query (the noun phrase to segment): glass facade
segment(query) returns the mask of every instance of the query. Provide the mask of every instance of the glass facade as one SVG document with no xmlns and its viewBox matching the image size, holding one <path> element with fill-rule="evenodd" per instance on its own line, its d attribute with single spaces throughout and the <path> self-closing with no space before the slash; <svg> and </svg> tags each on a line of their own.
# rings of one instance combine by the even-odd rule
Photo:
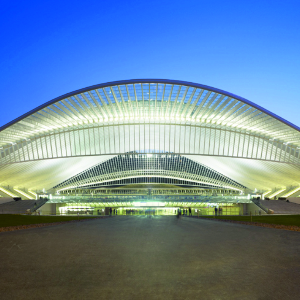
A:
<svg viewBox="0 0 300 300">
<path fill-rule="evenodd" d="M 138 203 L 134 203 L 134 205 L 124 206 L 110 206 L 112 209 L 112 215 L 120 216 L 123 215 L 137 216 L 144 215 L 176 215 L 179 209 L 183 215 L 189 215 L 189 208 L 191 208 L 191 216 L 212 216 L 217 215 L 238 215 L 242 213 L 242 205 L 235 203 L 208 203 L 198 204 L 195 208 L 187 205 L 177 205 L 170 206 L 165 203 Z M 72 203 L 73 204 L 57 204 L 56 209 L 56 214 L 65 215 L 95 215 L 93 216 L 101 215 L 110 214 L 106 207 L 102 205 L 97 204 L 81 203 L 76 204 Z"/>
</svg>

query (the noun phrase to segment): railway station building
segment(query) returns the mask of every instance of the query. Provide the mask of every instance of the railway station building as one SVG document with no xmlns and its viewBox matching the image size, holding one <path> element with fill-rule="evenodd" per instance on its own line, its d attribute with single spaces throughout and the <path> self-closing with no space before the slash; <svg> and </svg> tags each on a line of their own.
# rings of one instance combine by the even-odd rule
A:
<svg viewBox="0 0 300 300">
<path fill-rule="evenodd" d="M 212 215 L 217 210 L 224 215 L 234 215 L 261 212 L 266 213 L 255 199 L 265 199 L 276 200 L 300 195 L 300 128 L 252 102 L 229 92 L 196 83 L 161 79 L 138 79 L 104 83 L 74 91 L 52 100 L 23 115 L 0 128 L 0 199 L 10 197 L 25 200 L 33 199 L 37 201 L 44 200 L 38 210 L 43 214 L 85 214 L 102 215 L 111 212 L 121 215 L 154 213 L 168 215 L 175 214 L 178 209 L 185 211 L 191 210 L 193 215 Z"/>
</svg>

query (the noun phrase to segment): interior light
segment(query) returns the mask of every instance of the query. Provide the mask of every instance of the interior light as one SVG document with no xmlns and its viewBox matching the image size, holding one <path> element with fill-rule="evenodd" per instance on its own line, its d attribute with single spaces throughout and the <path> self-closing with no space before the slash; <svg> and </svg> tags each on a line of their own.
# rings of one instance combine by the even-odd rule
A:
<svg viewBox="0 0 300 300">
<path fill-rule="evenodd" d="M 17 196 L 4 188 L 0 187 L 0 191 L 4 192 L 6 194 L 12 197 L 16 197 Z"/>
<path fill-rule="evenodd" d="M 278 191 L 277 191 L 268 197 L 271 198 L 276 196 L 285 190 L 287 189 L 285 188 L 282 189 Z"/>
</svg>

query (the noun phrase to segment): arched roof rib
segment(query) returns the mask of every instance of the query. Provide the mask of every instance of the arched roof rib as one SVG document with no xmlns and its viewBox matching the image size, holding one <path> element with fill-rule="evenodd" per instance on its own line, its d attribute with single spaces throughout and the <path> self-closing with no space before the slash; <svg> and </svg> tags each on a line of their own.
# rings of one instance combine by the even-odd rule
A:
<svg viewBox="0 0 300 300">
<path fill-rule="evenodd" d="M 176 80 L 160 79 L 134 79 L 130 80 L 125 80 L 109 82 L 95 85 L 84 88 L 65 94 L 47 102 L 28 112 L 8 123 L 0 127 L 0 131 L 1 131 L 16 123 L 33 114 L 41 110 L 46 107 L 59 101 L 82 93 L 101 88 L 131 84 L 144 83 L 157 83 L 172 84 L 197 88 L 213 92 L 227 96 L 240 101 L 267 114 L 276 119 L 284 123 L 294 129 L 300 131 L 300 127 L 299 127 L 275 114 L 264 108 L 244 98 L 220 89 L 201 84 L 190 82 Z"/>
<path fill-rule="evenodd" d="M 224 156 L 246 158 L 290 163 L 299 165 L 299 150 L 281 141 L 262 136 L 240 131 L 228 130 L 216 127 L 191 125 L 183 124 L 132 123 L 128 124 L 120 124 L 95 126 L 68 129 L 32 138 L 32 137 L 13 144 L 0 153 L 1 157 L 0 163 L 5 165 L 20 162 L 57 158 L 70 157 L 119 154 L 137 150 L 140 153 L 173 152 L 174 154 L 197 155 Z"/>
<path fill-rule="evenodd" d="M 181 81 L 144 79 L 121 81 L 101 84 L 76 91 L 54 99 L 0 128 L 0 164 L 76 156 L 121 154 L 132 151 L 146 152 L 152 151 L 170 152 L 189 155 L 210 155 L 249 158 L 299 164 L 300 133 L 299 128 L 251 102 L 245 99 L 224 91 L 203 85 Z"/>
</svg>

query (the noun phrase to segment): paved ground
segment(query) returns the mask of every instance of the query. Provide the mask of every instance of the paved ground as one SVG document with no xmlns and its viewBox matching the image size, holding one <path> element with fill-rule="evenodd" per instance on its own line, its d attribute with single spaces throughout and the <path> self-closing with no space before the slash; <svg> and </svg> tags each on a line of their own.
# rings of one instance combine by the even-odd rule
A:
<svg viewBox="0 0 300 300">
<path fill-rule="evenodd" d="M 11 232 L 0 233 L 1 254 L 0 259 L 0 295 L 1 299 L 152 299 L 265 299 L 300 299 L 300 233 L 288 231 L 214 221 L 184 218 L 178 221 L 175 217 L 155 217 L 121 216 L 105 219 Z"/>
</svg>

